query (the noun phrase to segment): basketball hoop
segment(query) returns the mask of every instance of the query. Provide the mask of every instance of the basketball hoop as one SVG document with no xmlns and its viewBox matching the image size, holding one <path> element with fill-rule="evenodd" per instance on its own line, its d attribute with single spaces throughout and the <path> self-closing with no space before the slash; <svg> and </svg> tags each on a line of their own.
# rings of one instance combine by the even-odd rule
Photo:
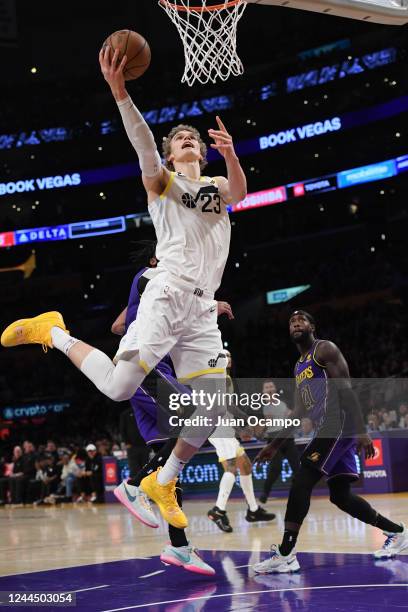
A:
<svg viewBox="0 0 408 612">
<path fill-rule="evenodd" d="M 231 75 L 237 76 L 243 74 L 243 65 L 237 54 L 236 43 L 237 24 L 246 7 L 246 0 L 231 0 L 216 4 L 210 4 L 211 0 L 159 0 L 159 4 L 165 11 L 177 28 L 183 44 L 185 60 L 185 68 L 181 81 L 191 86 L 197 81 L 203 84 L 210 82 L 215 83 L 217 79 L 224 81 Z"/>
</svg>

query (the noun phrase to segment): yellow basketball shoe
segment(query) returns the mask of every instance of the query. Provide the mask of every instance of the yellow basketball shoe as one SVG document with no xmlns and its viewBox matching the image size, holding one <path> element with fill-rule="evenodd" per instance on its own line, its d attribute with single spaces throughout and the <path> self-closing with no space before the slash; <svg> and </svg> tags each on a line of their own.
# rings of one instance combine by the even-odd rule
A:
<svg viewBox="0 0 408 612">
<path fill-rule="evenodd" d="M 68 333 L 62 315 L 58 312 L 53 311 L 44 313 L 32 318 L 17 320 L 6 328 L 1 335 L 1 344 L 5 347 L 11 347 L 26 344 L 41 344 L 46 352 L 47 347 L 53 348 L 51 336 L 51 330 L 54 326 L 59 327 Z"/>
<path fill-rule="evenodd" d="M 168 484 L 162 485 L 157 482 L 157 477 L 158 473 L 161 467 L 141 480 L 140 487 L 151 500 L 155 501 L 164 519 L 172 526 L 182 529 L 188 527 L 188 522 L 187 518 L 177 503 L 176 492 L 176 479 L 171 480 Z"/>
</svg>

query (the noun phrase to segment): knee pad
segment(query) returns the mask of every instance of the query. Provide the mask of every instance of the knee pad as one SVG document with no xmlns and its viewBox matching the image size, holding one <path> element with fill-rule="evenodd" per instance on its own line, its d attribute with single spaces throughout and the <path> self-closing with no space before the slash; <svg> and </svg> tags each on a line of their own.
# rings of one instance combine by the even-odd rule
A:
<svg viewBox="0 0 408 612">
<path fill-rule="evenodd" d="M 120 359 L 114 369 L 108 372 L 101 385 L 100 390 L 111 399 L 116 402 L 130 400 L 146 376 L 144 369 L 135 361 L 128 361 Z"/>
</svg>

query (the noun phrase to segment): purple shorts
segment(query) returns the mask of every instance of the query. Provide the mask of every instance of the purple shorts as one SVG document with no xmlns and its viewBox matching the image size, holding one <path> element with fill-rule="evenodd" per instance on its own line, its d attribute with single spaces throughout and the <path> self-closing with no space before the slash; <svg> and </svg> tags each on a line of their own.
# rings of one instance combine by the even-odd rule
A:
<svg viewBox="0 0 408 612">
<path fill-rule="evenodd" d="M 301 459 L 301 464 L 307 464 L 317 469 L 327 476 L 328 480 L 334 477 L 342 475 L 347 476 L 354 480 L 359 478 L 358 469 L 356 459 L 356 442 L 355 438 L 341 438 L 336 439 L 318 438 L 317 437 L 312 440 L 303 453 Z"/>
<path fill-rule="evenodd" d="M 148 394 L 141 388 L 139 388 L 131 399 L 130 401 L 135 417 L 139 431 L 147 444 L 155 443 L 166 440 L 165 436 L 159 432 L 157 425 L 157 418 L 158 406 L 154 398 Z"/>
</svg>

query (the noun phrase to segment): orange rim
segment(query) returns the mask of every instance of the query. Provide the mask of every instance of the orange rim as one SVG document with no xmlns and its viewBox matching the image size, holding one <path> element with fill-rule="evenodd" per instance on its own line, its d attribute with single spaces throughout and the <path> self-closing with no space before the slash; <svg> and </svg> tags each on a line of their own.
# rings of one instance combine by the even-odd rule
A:
<svg viewBox="0 0 408 612">
<path fill-rule="evenodd" d="M 202 12 L 210 12 L 224 9 L 225 8 L 229 8 L 238 4 L 242 0 L 229 0 L 228 2 L 222 3 L 215 5 L 206 7 L 200 6 L 191 6 L 187 7 L 178 5 L 168 1 L 169 0 L 159 0 L 160 4 L 169 6 L 175 9 L 180 12 L 187 12 L 191 11 Z"/>
</svg>

